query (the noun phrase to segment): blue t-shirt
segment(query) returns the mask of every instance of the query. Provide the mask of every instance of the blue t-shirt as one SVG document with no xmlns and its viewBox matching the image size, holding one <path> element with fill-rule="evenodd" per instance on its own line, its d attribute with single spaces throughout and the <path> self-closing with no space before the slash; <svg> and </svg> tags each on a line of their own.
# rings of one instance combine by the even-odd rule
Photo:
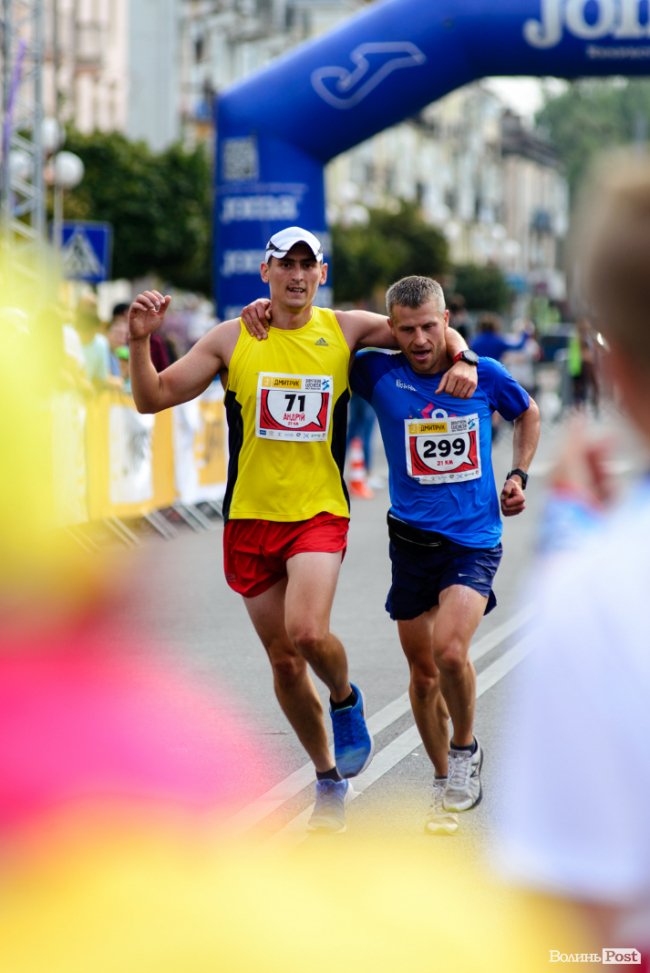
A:
<svg viewBox="0 0 650 973">
<path fill-rule="evenodd" d="M 472 399 L 461 399 L 445 394 L 434 394 L 443 373 L 420 376 L 411 369 L 404 355 L 373 350 L 357 353 L 351 375 L 352 389 L 371 403 L 377 415 L 388 461 L 391 513 L 411 525 L 438 532 L 458 543 L 469 547 L 490 548 L 499 543 L 502 531 L 499 503 L 492 466 L 492 413 L 497 410 L 506 420 L 514 420 L 529 408 L 529 396 L 500 363 L 488 358 L 480 358 L 478 368 L 478 386 Z"/>
</svg>

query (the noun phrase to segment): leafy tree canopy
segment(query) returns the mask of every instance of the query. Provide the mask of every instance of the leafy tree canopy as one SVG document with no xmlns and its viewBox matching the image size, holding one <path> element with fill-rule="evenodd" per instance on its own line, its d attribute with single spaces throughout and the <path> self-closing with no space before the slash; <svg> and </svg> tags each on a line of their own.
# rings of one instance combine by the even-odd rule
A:
<svg viewBox="0 0 650 973">
<path fill-rule="evenodd" d="M 413 203 L 401 201 L 396 211 L 369 209 L 367 224 L 348 226 L 338 224 L 332 227 L 332 256 L 333 284 L 336 304 L 370 300 L 397 279 L 410 274 L 439 277 L 449 270 L 448 244 L 442 232 L 424 221 Z"/>
<path fill-rule="evenodd" d="M 620 145 L 647 140 L 650 135 L 647 122 L 650 117 L 650 82 L 646 79 L 582 79 L 572 82 L 566 91 L 557 96 L 548 96 L 536 117 L 537 124 L 546 131 L 549 139 L 556 149 L 565 168 L 572 196 L 576 193 L 594 155 L 603 150 Z"/>
<path fill-rule="evenodd" d="M 161 153 L 153 153 L 144 142 L 132 142 L 120 133 L 95 133 L 87 135 L 72 131 L 67 136 L 66 149 L 76 153 L 84 161 L 85 173 L 82 182 L 65 196 L 66 217 L 111 222 L 113 229 L 113 276 L 133 279 L 153 272 L 169 284 L 207 294 L 211 293 L 211 242 L 212 182 L 210 161 L 205 147 L 187 149 L 175 144 Z"/>
<path fill-rule="evenodd" d="M 511 291 L 501 270 L 493 265 L 484 266 L 473 264 L 464 264 L 456 267 L 454 271 L 454 290 L 464 296 L 468 310 L 501 312 L 508 309 L 512 296 Z"/>
</svg>

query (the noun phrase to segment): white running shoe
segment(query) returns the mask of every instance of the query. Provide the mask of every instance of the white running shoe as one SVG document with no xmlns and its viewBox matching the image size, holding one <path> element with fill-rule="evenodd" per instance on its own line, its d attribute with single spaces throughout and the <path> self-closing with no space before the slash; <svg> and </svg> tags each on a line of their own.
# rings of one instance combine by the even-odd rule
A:
<svg viewBox="0 0 650 973">
<path fill-rule="evenodd" d="M 448 781 L 443 798 L 443 805 L 446 810 L 453 811 L 465 811 L 471 809 L 480 802 L 482 795 L 480 773 L 483 761 L 483 751 L 477 740 L 477 747 L 474 753 L 464 750 L 457 750 L 452 747 L 449 753 Z"/>
<path fill-rule="evenodd" d="M 425 820 L 424 829 L 427 833 L 441 835 L 453 835 L 458 829 L 458 819 L 456 814 L 445 809 L 443 802 L 444 795 L 447 784 L 447 778 L 434 778 L 432 801 Z"/>
<path fill-rule="evenodd" d="M 337 781 L 326 779 L 316 781 L 316 798 L 313 811 L 307 825 L 307 830 L 311 832 L 321 832 L 338 833 L 346 830 L 345 811 L 345 804 L 351 795 L 351 785 L 347 779 Z"/>
</svg>

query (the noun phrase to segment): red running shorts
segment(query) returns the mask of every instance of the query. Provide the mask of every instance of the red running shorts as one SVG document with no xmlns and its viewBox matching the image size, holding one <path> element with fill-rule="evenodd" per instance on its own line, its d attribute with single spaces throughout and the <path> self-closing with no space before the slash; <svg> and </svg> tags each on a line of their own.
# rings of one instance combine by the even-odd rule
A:
<svg viewBox="0 0 650 973">
<path fill-rule="evenodd" d="M 254 597 L 262 593 L 287 576 L 286 561 L 298 553 L 312 552 L 333 553 L 341 551 L 345 554 L 349 524 L 349 519 L 323 512 L 307 520 L 295 522 L 278 522 L 255 519 L 234 519 L 226 523 L 223 537 L 225 578 L 231 588 L 245 597 Z"/>
</svg>

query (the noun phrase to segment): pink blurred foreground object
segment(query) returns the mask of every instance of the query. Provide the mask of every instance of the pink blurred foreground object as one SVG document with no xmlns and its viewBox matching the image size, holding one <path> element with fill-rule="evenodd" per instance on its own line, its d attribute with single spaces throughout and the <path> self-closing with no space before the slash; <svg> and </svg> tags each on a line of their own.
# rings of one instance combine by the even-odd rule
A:
<svg viewBox="0 0 650 973">
<path fill-rule="evenodd" d="M 250 733 L 213 691 L 198 688 L 183 674 L 147 661 L 139 644 L 118 653 L 110 630 L 87 626 L 53 637 L 0 643 L 0 831 L 27 824 L 72 802 L 150 802 L 190 810 L 229 811 L 258 795 L 267 781 L 268 765 Z"/>
</svg>

